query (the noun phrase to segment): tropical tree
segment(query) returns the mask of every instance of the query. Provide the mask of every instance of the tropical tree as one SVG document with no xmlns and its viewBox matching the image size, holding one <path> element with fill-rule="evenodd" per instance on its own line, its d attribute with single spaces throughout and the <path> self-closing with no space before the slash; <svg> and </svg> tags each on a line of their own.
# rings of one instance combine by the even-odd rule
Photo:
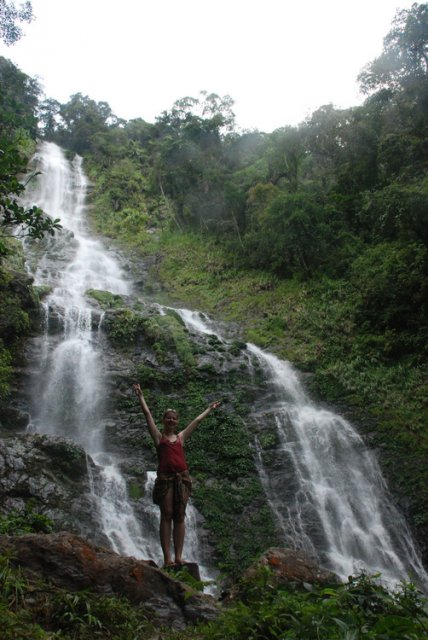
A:
<svg viewBox="0 0 428 640">
<path fill-rule="evenodd" d="M 19 129 L 24 130 L 31 136 L 37 135 L 37 109 L 41 90 L 38 82 L 21 71 L 9 60 L 0 56 L 0 120 L 2 127 L 0 131 L 0 135 L 9 135 L 11 132 Z"/>
<path fill-rule="evenodd" d="M 399 11 L 396 16 L 391 30 L 384 39 L 384 48 L 381 55 L 365 67 L 359 76 L 362 90 L 368 94 L 375 92 L 386 94 L 392 106 L 389 115 L 389 128 L 399 129 L 419 136 L 426 135 L 428 124 L 428 3 L 418 5 L 414 3 L 410 9 Z"/>
<path fill-rule="evenodd" d="M 303 128 L 289 127 L 284 127 L 274 131 L 269 138 L 269 148 L 267 154 L 269 166 L 269 176 L 272 183 L 277 184 L 281 181 L 285 181 L 288 191 L 295 192 L 298 190 L 301 177 L 303 162 L 308 152 Z"/>
<path fill-rule="evenodd" d="M 428 80 L 428 3 L 418 4 L 414 3 L 410 9 L 398 11 L 392 25 L 391 29 L 384 40 L 384 48 L 382 54 L 366 66 L 359 76 L 363 92 L 370 93 L 375 90 L 386 89 L 395 91 L 409 86 L 415 81 Z"/>
<path fill-rule="evenodd" d="M 2 239 L 17 232 L 40 239 L 45 233 L 53 234 L 60 226 L 58 220 L 53 220 L 45 216 L 37 206 L 27 209 L 20 204 L 19 199 L 26 187 L 17 177 L 25 173 L 29 156 L 34 149 L 37 130 L 37 111 L 40 89 L 38 83 L 23 73 L 10 61 L 0 57 L 0 229 L 0 259 L 7 252 L 5 243 Z"/>
<path fill-rule="evenodd" d="M 21 22 L 30 22 L 33 18 L 31 2 L 27 1 L 21 4 L 19 8 L 16 8 L 14 2 L 9 2 L 6 0 L 0 0 L 0 37 L 8 46 L 14 44 L 22 35 L 22 28 L 16 23 Z"/>
<path fill-rule="evenodd" d="M 84 95 L 78 93 L 71 96 L 69 102 L 60 106 L 58 117 L 58 123 L 53 136 L 58 143 L 79 154 L 82 154 L 91 150 L 91 144 L 93 137 L 97 134 L 105 132 L 112 128 L 123 125 L 125 122 L 114 115 L 108 103 L 103 101 L 97 102 Z"/>
</svg>

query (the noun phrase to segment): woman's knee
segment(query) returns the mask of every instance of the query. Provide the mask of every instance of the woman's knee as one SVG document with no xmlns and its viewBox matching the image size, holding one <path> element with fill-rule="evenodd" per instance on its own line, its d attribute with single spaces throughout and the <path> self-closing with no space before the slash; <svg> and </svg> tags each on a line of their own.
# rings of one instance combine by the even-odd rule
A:
<svg viewBox="0 0 428 640">
<path fill-rule="evenodd" d="M 164 508 L 161 508 L 161 519 L 164 520 L 168 521 L 172 521 L 174 517 L 174 513 L 172 509 L 168 507 Z"/>
<path fill-rule="evenodd" d="M 173 514 L 173 518 L 174 524 L 180 524 L 184 522 L 185 518 L 185 507 L 181 507 L 177 509 L 176 508 Z"/>
<path fill-rule="evenodd" d="M 173 519 L 174 514 L 173 495 L 172 490 L 169 490 L 164 497 L 160 504 L 161 519 L 169 521 Z"/>
</svg>

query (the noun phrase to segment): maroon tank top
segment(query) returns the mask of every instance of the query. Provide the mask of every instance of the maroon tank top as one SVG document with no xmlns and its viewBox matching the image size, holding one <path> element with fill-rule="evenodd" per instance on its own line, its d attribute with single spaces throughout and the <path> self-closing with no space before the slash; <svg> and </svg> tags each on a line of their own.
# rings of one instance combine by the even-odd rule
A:
<svg viewBox="0 0 428 640">
<path fill-rule="evenodd" d="M 185 457 L 183 446 L 180 439 L 171 442 L 166 438 L 163 435 L 157 447 L 158 463 L 159 461 L 157 472 L 160 473 L 175 473 L 184 471 L 188 469 Z"/>
</svg>

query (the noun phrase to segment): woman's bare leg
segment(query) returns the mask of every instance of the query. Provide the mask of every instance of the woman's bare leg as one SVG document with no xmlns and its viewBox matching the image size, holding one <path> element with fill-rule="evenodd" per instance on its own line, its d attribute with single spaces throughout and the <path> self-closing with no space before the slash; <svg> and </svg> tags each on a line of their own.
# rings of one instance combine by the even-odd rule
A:
<svg viewBox="0 0 428 640">
<path fill-rule="evenodd" d="M 175 560 L 176 564 L 182 564 L 183 560 L 182 556 L 184 543 L 185 533 L 185 513 L 186 505 L 181 505 L 175 510 L 174 517 L 173 538 L 174 544 Z"/>
<path fill-rule="evenodd" d="M 161 515 L 160 522 L 160 529 L 159 529 L 161 545 L 164 557 L 164 566 L 172 565 L 173 563 L 171 553 L 171 534 L 173 514 L 173 488 L 171 487 L 166 494 L 160 504 Z"/>
</svg>

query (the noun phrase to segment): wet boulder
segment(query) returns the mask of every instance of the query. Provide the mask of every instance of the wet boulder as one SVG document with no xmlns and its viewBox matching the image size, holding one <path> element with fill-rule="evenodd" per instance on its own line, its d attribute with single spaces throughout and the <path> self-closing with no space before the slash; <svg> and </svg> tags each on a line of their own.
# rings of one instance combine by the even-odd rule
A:
<svg viewBox="0 0 428 640">
<path fill-rule="evenodd" d="M 107 548 L 93 545 L 83 538 L 64 531 L 53 534 L 29 534 L 17 537 L 0 535 L 0 554 L 10 554 L 15 565 L 19 566 L 27 579 L 43 579 L 56 587 L 72 592 L 86 590 L 96 593 L 126 598 L 133 604 L 143 606 L 149 619 L 159 623 L 165 623 L 176 629 L 182 629 L 189 623 L 213 620 L 218 616 L 218 607 L 213 597 L 198 592 L 159 568 L 151 560 L 137 560 L 132 557 L 124 557 Z"/>
<path fill-rule="evenodd" d="M 98 524 L 94 520 L 94 508 L 88 471 L 96 473 L 96 469 L 81 447 L 72 441 L 62 437 L 36 434 L 25 434 L 12 438 L 0 439 L 0 514 L 8 515 L 12 512 L 23 513 L 27 504 L 31 503 L 36 511 L 50 518 L 58 528 L 66 528 L 77 533 L 91 533 L 92 538 L 102 540 Z"/>
<path fill-rule="evenodd" d="M 261 568 L 268 567 L 271 571 L 272 581 L 275 586 L 285 585 L 290 583 L 305 584 L 334 584 L 340 582 L 338 576 L 332 572 L 323 568 L 318 564 L 317 560 L 302 550 L 298 550 L 283 548 L 270 548 L 252 565 L 248 568 L 244 574 L 244 579 L 251 579 Z"/>
</svg>

